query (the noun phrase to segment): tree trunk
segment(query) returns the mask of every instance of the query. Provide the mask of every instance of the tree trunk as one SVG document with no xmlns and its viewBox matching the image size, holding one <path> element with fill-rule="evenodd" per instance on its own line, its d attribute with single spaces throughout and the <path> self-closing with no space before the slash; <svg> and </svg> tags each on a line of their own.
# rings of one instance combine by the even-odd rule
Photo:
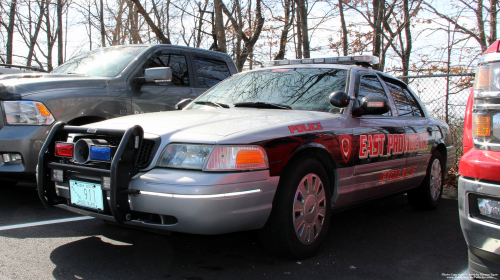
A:
<svg viewBox="0 0 500 280">
<path fill-rule="evenodd" d="M 341 22 L 342 32 L 342 41 L 343 51 L 343 55 L 346 56 L 348 55 L 348 36 L 347 29 L 345 21 L 343 5 L 343 0 L 339 0 L 338 2 Z"/>
<path fill-rule="evenodd" d="M 223 18 L 223 4 L 222 0 L 214 0 L 215 25 L 215 30 L 217 41 L 217 46 L 219 47 L 219 51 L 225 53 L 227 53 L 226 39 L 225 34 Z"/>
<path fill-rule="evenodd" d="M 29 50 L 27 58 L 27 66 L 31 66 L 34 53 L 34 51 L 41 26 L 44 16 L 46 8 L 45 3 L 46 5 L 46 0 L 43 0 L 37 4 L 39 4 L 39 16 L 36 24 L 35 27 L 34 35 L 32 37 L 30 34 L 30 41 Z"/>
<path fill-rule="evenodd" d="M 308 33 L 307 13 L 306 4 L 306 0 L 295 0 L 297 4 L 297 11 L 299 15 L 300 13 L 300 27 L 301 31 L 302 39 L 303 54 L 304 58 L 310 58 L 310 51 Z"/>
<path fill-rule="evenodd" d="M 171 42 L 162 32 L 155 24 L 151 19 L 141 4 L 139 0 L 131 0 L 135 5 L 137 8 L 138 13 L 140 13 L 144 18 L 150 27 L 162 44 L 171 44 Z"/>
<path fill-rule="evenodd" d="M 9 23 L 7 28 L 7 32 L 6 59 L 6 63 L 8 64 L 12 64 L 13 48 L 13 36 L 14 32 L 15 16 L 16 12 L 17 0 L 12 0 L 10 8 L 9 17 Z"/>
<path fill-rule="evenodd" d="M 291 0 L 284 0 L 284 14 L 285 12 L 284 23 L 285 21 L 281 34 L 280 41 L 279 50 L 274 59 L 275 60 L 280 60 L 284 59 L 285 54 L 286 50 L 286 45 L 288 41 L 288 33 L 293 22 L 293 14 L 292 17 L 292 21 L 290 18 L 292 2 Z"/>
<path fill-rule="evenodd" d="M 374 0 L 373 3 L 373 21 L 374 25 L 373 32 L 373 55 L 377 57 L 380 57 L 381 51 L 381 43 L 382 29 L 381 29 L 384 12 L 385 4 L 385 0 Z"/>
<path fill-rule="evenodd" d="M 489 45 L 493 44 L 497 39 L 497 15 L 498 9 L 497 11 L 498 0 L 490 0 L 490 12 L 489 10 L 490 16 L 490 34 L 488 42 L 489 42 Z"/>
<path fill-rule="evenodd" d="M 101 32 L 101 47 L 105 47 L 106 45 L 106 41 L 105 39 L 106 35 L 104 20 L 104 13 L 103 0 L 100 0 L 100 12 L 99 16 Z"/>
<path fill-rule="evenodd" d="M 302 47 L 302 39 L 303 41 L 301 29 L 300 27 L 301 15 L 297 9 L 296 24 L 297 41 L 296 52 L 296 58 L 299 59 L 303 58 Z"/>
<path fill-rule="evenodd" d="M 64 63 L 63 58 L 63 25 L 62 16 L 63 4 L 62 0 L 57 0 L 57 30 L 58 50 L 58 65 L 60 65 Z"/>
<path fill-rule="evenodd" d="M 487 48 L 486 37 L 484 26 L 483 13 L 484 4 L 483 6 L 483 0 L 478 0 L 477 5 L 476 14 L 478 26 L 478 30 L 480 42 L 479 40 L 483 53 Z"/>
<path fill-rule="evenodd" d="M 404 28 L 406 45 L 405 50 L 403 50 L 402 68 L 403 72 L 403 76 L 408 76 L 410 60 L 410 57 L 412 49 L 411 25 L 409 21 L 411 20 L 409 12 L 409 0 L 404 0 L 403 2 L 404 18 L 404 23 L 408 22 Z"/>
</svg>

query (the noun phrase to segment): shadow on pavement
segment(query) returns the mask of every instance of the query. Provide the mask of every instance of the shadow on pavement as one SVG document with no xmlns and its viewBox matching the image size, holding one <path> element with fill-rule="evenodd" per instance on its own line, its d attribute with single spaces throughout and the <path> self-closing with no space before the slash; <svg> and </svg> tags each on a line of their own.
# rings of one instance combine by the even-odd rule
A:
<svg viewBox="0 0 500 280">
<path fill-rule="evenodd" d="M 1 232 L 1 236 L 16 238 L 84 237 L 77 240 L 72 239 L 50 252 L 50 259 L 56 266 L 52 276 L 57 279 L 116 279 L 120 278 L 135 279 L 224 279 L 228 278 L 249 279 L 315 278 L 321 279 L 444 279 L 442 273 L 462 273 L 467 267 L 467 248 L 459 224 L 456 196 L 450 189 L 437 211 L 415 211 L 407 204 L 406 196 L 397 196 L 376 201 L 358 208 L 333 215 L 329 233 L 321 249 L 316 256 L 302 261 L 283 259 L 269 254 L 262 248 L 253 232 L 245 232 L 215 236 L 176 234 L 166 236 L 104 224 L 99 219 L 48 226 L 43 231 L 31 229 Z"/>
</svg>

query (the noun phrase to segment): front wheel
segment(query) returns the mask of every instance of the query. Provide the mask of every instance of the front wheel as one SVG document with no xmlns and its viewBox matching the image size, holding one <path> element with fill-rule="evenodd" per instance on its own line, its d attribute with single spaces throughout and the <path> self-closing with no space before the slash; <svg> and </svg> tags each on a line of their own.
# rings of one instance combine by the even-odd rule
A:
<svg viewBox="0 0 500 280">
<path fill-rule="evenodd" d="M 258 233 L 262 245 L 267 249 L 278 255 L 290 258 L 304 258 L 313 255 L 325 237 L 328 229 L 331 207 L 331 195 L 330 184 L 326 171 L 320 162 L 313 158 L 301 158 L 294 161 L 282 175 L 275 197 L 271 214 L 265 226 Z"/>
<path fill-rule="evenodd" d="M 437 150 L 431 158 L 427 170 L 426 176 L 420 186 L 408 192 L 407 196 L 409 202 L 412 207 L 418 210 L 433 210 L 437 208 L 441 199 L 443 191 L 444 172 L 443 171 L 443 163 L 441 155 Z"/>
</svg>

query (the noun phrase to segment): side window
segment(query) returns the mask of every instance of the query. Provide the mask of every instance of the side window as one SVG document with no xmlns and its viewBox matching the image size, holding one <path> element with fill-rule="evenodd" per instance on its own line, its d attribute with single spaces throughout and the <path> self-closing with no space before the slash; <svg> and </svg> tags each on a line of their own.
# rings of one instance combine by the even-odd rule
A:
<svg viewBox="0 0 500 280">
<path fill-rule="evenodd" d="M 143 69 L 159 67 L 170 67 L 172 70 L 172 84 L 180 86 L 190 86 L 188 69 L 186 59 L 186 57 L 182 55 L 163 53 L 165 52 L 159 52 L 151 58 L 143 65 Z"/>
<path fill-rule="evenodd" d="M 212 59 L 200 57 L 194 57 L 196 69 L 198 76 L 200 87 L 210 88 L 231 75 L 226 63 L 223 61 L 216 59 Z"/>
<path fill-rule="evenodd" d="M 413 115 L 413 111 L 412 106 L 409 100 L 405 89 L 396 84 L 386 81 L 386 84 L 391 94 L 397 109 L 399 117 L 400 116 L 411 116 Z"/>
<path fill-rule="evenodd" d="M 387 98 L 387 96 L 382 85 L 377 77 L 378 76 L 370 75 L 364 75 L 359 78 L 359 84 L 357 92 L 357 98 L 358 102 L 360 102 L 362 98 L 366 96 L 373 95 L 382 97 Z M 389 113 L 383 114 L 383 116 L 392 116 L 391 112 L 387 112 Z"/>
<path fill-rule="evenodd" d="M 407 95 L 411 105 L 413 112 L 413 116 L 418 116 L 422 117 L 424 116 L 423 112 L 416 99 L 411 92 L 405 89 L 405 91 Z"/>
</svg>

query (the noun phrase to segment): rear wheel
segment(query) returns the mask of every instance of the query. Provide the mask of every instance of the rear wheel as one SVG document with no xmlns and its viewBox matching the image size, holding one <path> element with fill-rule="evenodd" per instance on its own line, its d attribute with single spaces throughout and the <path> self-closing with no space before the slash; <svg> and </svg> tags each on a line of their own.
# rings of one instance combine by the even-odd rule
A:
<svg viewBox="0 0 500 280">
<path fill-rule="evenodd" d="M 11 187 L 17 184 L 17 182 L 13 181 L 8 181 L 0 180 L 0 187 Z"/>
<path fill-rule="evenodd" d="M 327 233 L 331 209 L 330 205 L 331 197 L 330 183 L 325 170 L 320 162 L 312 158 L 302 158 L 294 161 L 283 174 L 276 193 L 271 214 L 265 226 L 258 232 L 259 238 L 263 246 L 278 255 L 290 258 L 304 258 L 313 255 L 320 245 Z"/>
<path fill-rule="evenodd" d="M 426 176 L 420 186 L 408 192 L 408 200 L 411 206 L 416 209 L 421 210 L 431 210 L 436 209 L 440 202 L 443 191 L 444 172 L 443 171 L 443 163 L 441 155 L 437 150 L 431 158 L 430 162 L 428 167 Z"/>
</svg>

